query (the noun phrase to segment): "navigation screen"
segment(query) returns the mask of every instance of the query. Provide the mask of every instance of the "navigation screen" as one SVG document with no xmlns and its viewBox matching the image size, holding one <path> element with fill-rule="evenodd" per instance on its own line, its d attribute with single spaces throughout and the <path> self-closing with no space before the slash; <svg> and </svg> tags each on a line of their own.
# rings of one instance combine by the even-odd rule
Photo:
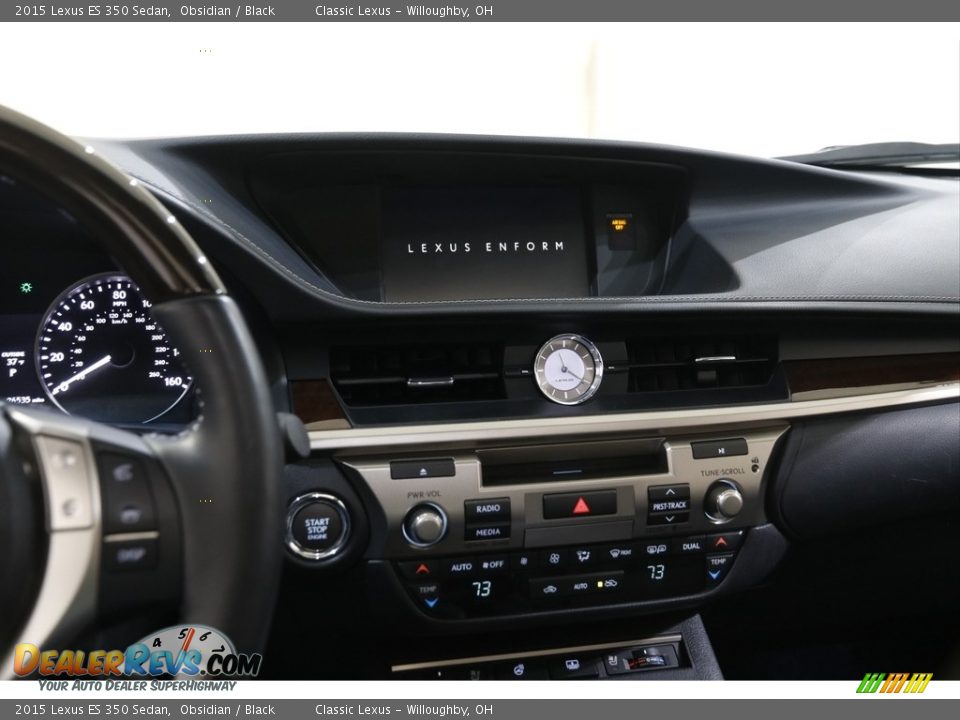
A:
<svg viewBox="0 0 960 720">
<path fill-rule="evenodd" d="M 382 283 L 385 301 L 435 301 L 444 300 L 583 297 L 589 295 L 589 279 L 581 194 L 575 188 L 384 188 L 381 200 Z"/>
</svg>

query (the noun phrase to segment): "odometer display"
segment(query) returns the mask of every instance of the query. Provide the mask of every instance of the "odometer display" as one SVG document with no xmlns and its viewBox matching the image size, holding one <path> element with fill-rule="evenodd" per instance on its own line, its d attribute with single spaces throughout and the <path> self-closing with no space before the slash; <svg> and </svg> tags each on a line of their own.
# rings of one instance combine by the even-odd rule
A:
<svg viewBox="0 0 960 720">
<path fill-rule="evenodd" d="M 50 400 L 67 413 L 110 423 L 148 423 L 161 417 L 183 399 L 191 386 L 191 379 L 178 358 L 179 354 L 152 316 L 149 303 L 128 277 L 110 274 L 89 278 L 68 289 L 50 307 L 39 330 L 36 345 L 36 362 L 41 382 Z"/>
</svg>

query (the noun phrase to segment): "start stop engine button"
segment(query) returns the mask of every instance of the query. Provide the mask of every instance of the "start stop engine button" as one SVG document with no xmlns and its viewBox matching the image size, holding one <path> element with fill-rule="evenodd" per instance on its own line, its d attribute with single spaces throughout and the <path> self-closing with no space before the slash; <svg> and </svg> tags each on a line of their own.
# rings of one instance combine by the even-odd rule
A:
<svg viewBox="0 0 960 720">
<path fill-rule="evenodd" d="M 288 509 L 286 542 L 288 550 L 298 557 L 314 561 L 327 560 L 337 555 L 343 548 L 349 536 L 350 524 L 350 516 L 343 502 L 337 497 L 322 493 L 309 493 L 295 498 Z"/>
</svg>

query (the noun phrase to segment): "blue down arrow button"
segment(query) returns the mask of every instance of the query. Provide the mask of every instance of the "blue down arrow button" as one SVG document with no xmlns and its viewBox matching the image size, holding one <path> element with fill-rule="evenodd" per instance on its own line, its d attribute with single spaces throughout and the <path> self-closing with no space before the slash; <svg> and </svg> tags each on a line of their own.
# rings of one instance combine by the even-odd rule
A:
<svg viewBox="0 0 960 720">
<path fill-rule="evenodd" d="M 705 560 L 706 564 L 707 584 L 712 586 L 720 583 L 726 575 L 733 563 L 735 553 L 724 553 L 722 554 L 711 554 L 706 556 Z"/>
</svg>

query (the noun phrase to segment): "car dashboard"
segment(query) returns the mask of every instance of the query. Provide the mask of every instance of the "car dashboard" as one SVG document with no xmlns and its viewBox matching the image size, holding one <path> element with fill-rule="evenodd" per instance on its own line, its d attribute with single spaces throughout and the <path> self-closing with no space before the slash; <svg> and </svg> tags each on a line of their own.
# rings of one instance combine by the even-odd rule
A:
<svg viewBox="0 0 960 720">
<path fill-rule="evenodd" d="M 276 544 L 288 561 L 269 656 L 276 677 L 589 678 L 845 677 L 864 655 L 894 658 L 906 642 L 940 657 L 956 634 L 960 576 L 949 548 L 960 503 L 960 207 L 957 175 L 912 171 L 839 170 L 675 148 L 617 143 L 447 136 L 303 135 L 88 142 L 155 194 L 192 234 L 241 306 L 257 340 L 277 411 L 295 417 L 308 432 L 310 453 L 288 451 L 286 533 Z M 149 312 L 150 303 L 77 221 L 9 178 L 0 178 L 0 226 L 6 239 L 0 264 L 0 397 L 149 432 L 175 432 L 199 417 L 203 394 Z M 927 617 L 884 646 L 873 633 L 884 617 L 863 606 L 904 600 L 903 616 Z M 287 651 L 305 639 L 340 647 L 342 657 L 295 662 Z M 838 644 L 841 626 L 858 639 Z"/>
</svg>

